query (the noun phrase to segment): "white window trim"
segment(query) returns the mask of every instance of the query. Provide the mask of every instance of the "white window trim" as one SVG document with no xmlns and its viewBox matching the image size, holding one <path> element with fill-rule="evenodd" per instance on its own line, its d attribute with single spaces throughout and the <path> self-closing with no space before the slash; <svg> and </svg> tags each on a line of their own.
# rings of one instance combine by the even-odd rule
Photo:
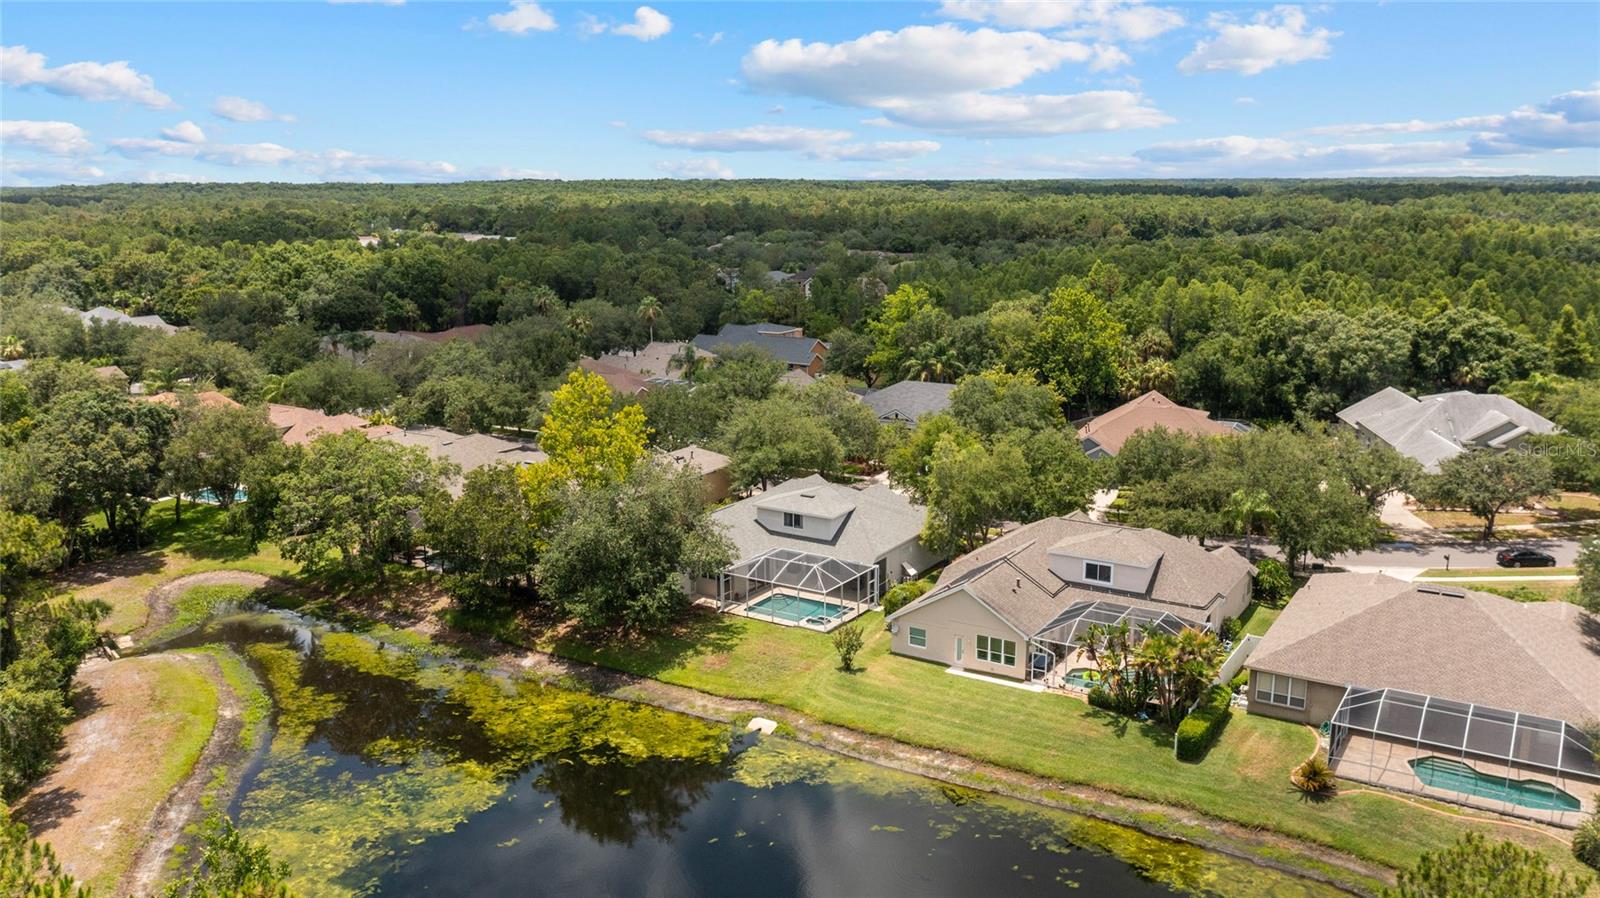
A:
<svg viewBox="0 0 1600 898">
<path fill-rule="evenodd" d="M 1090 560 L 1084 560 L 1082 577 L 1085 582 L 1103 585 L 1111 585 L 1115 580 L 1115 565 L 1109 562 Z M 1103 567 L 1107 570 L 1108 575 L 1106 579 L 1093 578 L 1089 574 L 1089 567 L 1092 565 Z"/>
<path fill-rule="evenodd" d="M 1016 666 L 1016 642 L 998 637 L 993 637 L 986 634 L 978 634 L 975 639 L 975 648 L 977 660 L 1001 666 Z M 997 644 L 998 648 L 987 647 Z M 1005 660 L 1010 656 L 1010 661 Z M 1008 643 L 1010 648 L 1007 652 Z"/>
<path fill-rule="evenodd" d="M 923 648 L 927 648 L 927 634 L 925 628 L 915 627 L 909 627 L 907 637 L 908 645 L 912 647 Z M 921 641 L 918 642 L 919 637 Z"/>
<path fill-rule="evenodd" d="M 783 518 L 783 524 L 786 528 L 797 529 L 803 529 L 805 525 L 804 522 L 804 514 L 786 511 L 782 512 Z"/>
<path fill-rule="evenodd" d="M 1307 703 L 1307 681 L 1292 677 L 1259 672 L 1256 673 L 1256 686 L 1253 696 L 1254 700 L 1270 705 L 1298 710 L 1305 710 Z M 1281 693 L 1276 688 L 1281 679 L 1285 688 Z M 1297 686 L 1299 694 L 1295 695 Z"/>
</svg>

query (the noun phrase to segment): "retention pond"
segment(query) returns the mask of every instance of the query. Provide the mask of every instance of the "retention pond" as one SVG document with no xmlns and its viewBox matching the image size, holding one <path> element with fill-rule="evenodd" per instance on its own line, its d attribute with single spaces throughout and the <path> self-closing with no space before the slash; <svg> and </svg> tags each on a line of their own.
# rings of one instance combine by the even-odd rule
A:
<svg viewBox="0 0 1600 898">
<path fill-rule="evenodd" d="M 270 743 L 250 764 L 229 810 L 241 827 L 293 866 L 296 886 L 307 898 L 377 895 L 504 896 L 857 896 L 1086 895 L 1125 898 L 1177 894 L 1308 898 L 1342 893 L 1235 859 L 1084 817 L 952 788 L 772 737 L 757 739 L 696 718 L 488 673 L 282 614 L 242 613 L 221 617 L 168 643 L 167 648 L 223 644 L 246 658 L 274 702 Z"/>
</svg>

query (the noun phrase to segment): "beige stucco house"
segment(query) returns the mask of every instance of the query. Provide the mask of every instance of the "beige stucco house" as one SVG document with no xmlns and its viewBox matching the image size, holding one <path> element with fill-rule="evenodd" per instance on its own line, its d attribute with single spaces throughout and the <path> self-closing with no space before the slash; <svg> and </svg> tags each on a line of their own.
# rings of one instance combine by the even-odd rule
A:
<svg viewBox="0 0 1600 898">
<path fill-rule="evenodd" d="M 1191 541 L 1159 531 L 1097 522 L 1079 513 L 1030 523 L 950 563 L 931 592 L 889 616 L 893 652 L 976 672 L 1056 685 L 1087 664 L 1078 652 L 1082 632 L 1089 624 L 1127 622 L 1137 628 L 1149 625 L 1175 632 L 1186 627 L 1214 629 L 1227 617 L 1237 617 L 1249 603 L 1252 566 L 1230 548 L 1206 549 Z"/>
<path fill-rule="evenodd" d="M 1522 603 L 1449 585 L 1410 583 L 1377 573 L 1316 574 L 1295 596 L 1250 656 L 1249 713 L 1314 725 L 1324 732 L 1329 756 L 1339 776 L 1560 825 L 1571 825 L 1596 808 L 1600 779 L 1590 745 L 1576 724 L 1600 718 L 1600 619 L 1567 602 Z"/>
</svg>

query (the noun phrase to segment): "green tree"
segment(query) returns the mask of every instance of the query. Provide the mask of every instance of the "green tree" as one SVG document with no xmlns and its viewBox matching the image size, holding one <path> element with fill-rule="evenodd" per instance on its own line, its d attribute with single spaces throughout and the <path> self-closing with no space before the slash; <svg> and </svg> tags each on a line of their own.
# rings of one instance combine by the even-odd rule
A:
<svg viewBox="0 0 1600 898">
<path fill-rule="evenodd" d="M 335 414 L 380 408 L 388 404 L 396 394 L 397 388 L 389 378 L 378 372 L 341 357 L 326 357 L 312 362 L 286 376 L 281 389 L 282 402 L 288 404 L 319 409 L 330 414 Z"/>
<path fill-rule="evenodd" d="M 1534 453 L 1514 450 L 1502 452 L 1486 449 L 1472 449 L 1440 462 L 1438 471 L 1423 487 L 1429 501 L 1447 506 L 1464 508 L 1484 520 L 1483 539 L 1493 539 L 1495 518 L 1505 509 L 1551 493 L 1555 486 L 1553 470 L 1548 459 Z"/>
<path fill-rule="evenodd" d="M 933 552 L 951 555 L 970 550 L 988 540 L 990 529 L 1003 521 L 1016 518 L 1026 506 L 1031 484 L 1027 461 L 1017 445 L 1005 442 L 996 444 L 992 449 L 981 444 L 963 445 L 954 435 L 945 435 L 934 449 L 927 481 L 927 518 L 921 537 L 924 544 Z"/>
<path fill-rule="evenodd" d="M 24 602 L 31 595 L 30 582 L 37 576 L 54 569 L 65 560 L 65 532 L 56 524 L 41 521 L 33 516 L 0 509 L 0 671 L 21 659 L 21 638 L 19 618 L 23 612 Z"/>
<path fill-rule="evenodd" d="M 77 882 L 63 870 L 51 847 L 46 843 L 33 840 L 25 823 L 10 820 L 6 807 L 0 803 L 0 894 L 20 898 L 92 898 L 90 887 Z"/>
<path fill-rule="evenodd" d="M 278 442 L 278 431 L 269 423 L 264 408 L 202 405 L 191 400 L 179 407 L 173 434 L 164 454 L 166 482 L 175 495 L 174 516 L 180 515 L 181 493 L 209 490 L 219 506 L 226 510 L 232 506 L 246 468 L 254 458 L 272 451 Z"/>
<path fill-rule="evenodd" d="M 876 458 L 879 444 L 878 436 L 881 425 L 873 411 L 846 388 L 840 378 L 823 378 L 803 388 L 798 397 L 800 404 L 812 414 L 821 419 L 838 440 L 844 457 L 864 460 Z"/>
<path fill-rule="evenodd" d="M 948 435 L 957 446 L 979 445 L 978 436 L 960 425 L 948 412 L 923 416 L 912 430 L 909 436 L 888 452 L 886 460 L 891 482 L 910 493 L 915 500 L 924 504 L 928 501 L 929 491 L 928 480 L 935 450 Z"/>
<path fill-rule="evenodd" d="M 1423 481 L 1423 472 L 1420 464 L 1382 441 L 1363 442 L 1353 431 L 1342 429 L 1334 432 L 1331 459 L 1347 484 L 1363 498 L 1369 509 L 1376 512 L 1389 494 L 1409 492 Z"/>
<path fill-rule="evenodd" d="M 1075 407 L 1092 406 L 1117 394 L 1119 360 L 1124 357 L 1124 327 L 1111 313 L 1105 302 L 1079 287 L 1063 287 L 1053 290 L 1041 314 L 1029 355 L 1030 364 L 1054 386 L 1058 394 Z"/>
<path fill-rule="evenodd" d="M 297 898 L 287 884 L 291 871 L 287 863 L 274 859 L 268 846 L 248 841 L 224 815 L 214 814 L 205 821 L 200 830 L 200 858 L 188 873 L 170 884 L 163 890 L 161 898 Z"/>
<path fill-rule="evenodd" d="M 912 348 L 926 341 L 907 336 L 913 322 L 920 316 L 927 317 L 939 311 L 928 291 L 918 286 L 904 284 L 884 298 L 877 315 L 867 326 L 867 332 L 873 343 L 873 350 L 865 359 L 866 366 L 879 373 L 904 372 Z"/>
<path fill-rule="evenodd" d="M 1275 427 L 1226 440 L 1221 447 L 1238 450 L 1242 484 L 1259 492 L 1259 499 L 1273 514 L 1262 522 L 1265 530 L 1282 550 L 1292 573 L 1305 556 L 1324 558 L 1374 544 L 1378 533 L 1377 519 L 1365 498 L 1352 489 L 1332 462 L 1327 438 L 1285 427 Z"/>
<path fill-rule="evenodd" d="M 877 381 L 876 374 L 870 366 L 868 360 L 876 346 L 871 337 L 845 328 L 840 328 L 828 333 L 829 350 L 824 359 L 825 372 L 832 374 L 838 374 L 848 378 L 860 378 L 871 388 Z"/>
<path fill-rule="evenodd" d="M 839 658 L 841 669 L 848 674 L 855 671 L 855 659 L 864 644 L 864 631 L 859 622 L 852 622 L 834 630 L 829 639 Z"/>
<path fill-rule="evenodd" d="M 300 463 L 277 477 L 276 530 L 282 554 L 313 572 L 338 567 L 383 578 L 386 561 L 416 545 L 416 530 L 411 515 L 431 503 L 441 501 L 444 478 L 455 473 L 452 466 L 433 460 L 424 449 L 369 438 L 359 430 L 317 437 Z"/>
<path fill-rule="evenodd" d="M 613 408 L 613 394 L 600 376 L 576 368 L 553 394 L 540 430 L 540 447 L 549 457 L 548 463 L 555 478 L 575 480 L 583 485 L 619 480 L 644 456 L 649 434 L 644 412 L 637 404 Z"/>
<path fill-rule="evenodd" d="M 1595 364 L 1595 354 L 1594 345 L 1586 327 L 1571 304 L 1566 304 L 1561 308 L 1558 321 L 1549 341 L 1550 354 L 1555 370 L 1559 374 L 1576 377 L 1584 376 L 1592 372 Z"/>
<path fill-rule="evenodd" d="M 1111 463 L 1112 479 L 1118 486 L 1133 487 L 1148 483 L 1157 483 L 1167 480 L 1181 472 L 1205 466 L 1210 462 L 1214 440 L 1200 437 L 1181 431 L 1170 431 L 1158 425 L 1152 428 L 1138 430 L 1129 436 Z"/>
<path fill-rule="evenodd" d="M 638 314 L 648 327 L 648 340 L 654 343 L 654 326 L 661 316 L 663 311 L 662 302 L 654 296 L 647 295 L 640 302 L 638 308 Z"/>
<path fill-rule="evenodd" d="M 774 482 L 808 474 L 829 474 L 838 470 L 843 456 L 843 447 L 825 419 L 812 413 L 795 398 L 781 395 L 757 402 L 746 402 L 735 407 L 721 429 L 717 443 L 731 458 L 730 477 L 736 487 L 742 489 L 758 484 L 765 488 Z"/>
<path fill-rule="evenodd" d="M 1396 887 L 1385 890 L 1385 898 L 1582 898 L 1591 883 L 1587 877 L 1574 878 L 1564 871 L 1553 871 L 1542 854 L 1511 842 L 1490 843 L 1481 833 L 1468 832 L 1449 848 L 1424 853 L 1412 869 L 1400 872 Z"/>
<path fill-rule="evenodd" d="M 472 598 L 486 589 L 503 589 L 515 586 L 531 587 L 541 539 L 540 522 L 520 485 L 515 469 L 507 465 L 488 465 L 466 473 L 461 495 L 452 501 L 437 500 L 424 511 L 425 541 L 444 558 L 457 594 Z"/>
<path fill-rule="evenodd" d="M 649 461 L 636 466 L 620 481 L 564 490 L 561 513 L 537 567 L 541 592 L 583 626 L 634 632 L 657 628 L 670 621 L 689 604 L 682 577 L 710 576 L 731 563 L 733 548 L 708 515 L 698 475 Z"/>
<path fill-rule="evenodd" d="M 1580 578 L 1578 594 L 1578 603 L 1593 613 L 1600 615 L 1600 538 L 1590 538 L 1582 543 L 1577 559 L 1577 567 Z"/>
<path fill-rule="evenodd" d="M 1019 430 L 1029 432 L 1065 428 L 1066 422 L 1061 411 L 1062 400 L 1051 385 L 1038 383 L 1030 374 L 1018 374 L 994 370 L 963 378 L 951 393 L 949 412 L 956 422 L 987 440 L 1008 432 Z"/>
</svg>

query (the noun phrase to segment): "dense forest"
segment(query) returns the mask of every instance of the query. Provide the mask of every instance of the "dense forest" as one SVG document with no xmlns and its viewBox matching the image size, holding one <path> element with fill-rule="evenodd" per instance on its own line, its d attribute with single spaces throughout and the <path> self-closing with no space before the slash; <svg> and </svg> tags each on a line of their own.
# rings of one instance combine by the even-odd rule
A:
<svg viewBox="0 0 1600 898">
<path fill-rule="evenodd" d="M 690 336 L 729 322 L 780 321 L 836 340 L 834 368 L 871 383 L 911 377 L 947 380 L 995 367 L 1034 370 L 1055 384 L 1075 416 L 1153 386 L 1221 415 L 1268 421 L 1322 415 L 1381 386 L 1489 389 L 1536 373 L 1587 374 L 1600 307 L 1600 183 L 1590 180 L 1493 181 L 828 183 L 804 182 L 502 182 L 443 185 L 131 185 L 5 190 L 0 271 L 9 352 L 113 361 L 134 377 L 208 375 L 219 387 L 257 392 L 290 378 L 288 399 L 333 409 L 378 407 L 418 391 L 450 392 L 438 379 L 470 377 L 489 418 L 520 421 L 577 356 Z M 439 329 L 476 322 L 507 324 L 477 351 L 447 366 L 392 359 L 355 375 L 317 353 L 321 337 L 365 329 Z M 196 330 L 177 339 L 66 327 L 57 305 L 153 313 Z M 910 284 L 923 296 L 885 335 L 883 299 Z M 762 277 L 775 270 L 813 274 L 808 292 Z M 740 286 L 728 291 L 717 273 L 738 272 Z"/>
</svg>

